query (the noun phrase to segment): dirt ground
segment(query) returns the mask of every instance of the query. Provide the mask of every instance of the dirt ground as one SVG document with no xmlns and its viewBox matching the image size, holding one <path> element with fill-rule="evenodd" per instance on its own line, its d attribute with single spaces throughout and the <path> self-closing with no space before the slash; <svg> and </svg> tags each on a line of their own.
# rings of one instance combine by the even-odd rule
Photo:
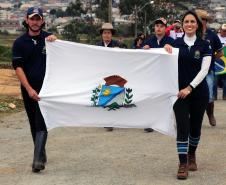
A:
<svg viewBox="0 0 226 185">
<path fill-rule="evenodd" d="M 23 104 L 21 97 L 20 91 L 19 82 L 15 74 L 15 71 L 11 69 L 0 69 L 0 117 L 2 117 L 10 114 L 15 112 L 19 112 L 23 110 L 24 109 Z M 15 108 L 9 106 L 11 104 L 15 105 Z"/>
<path fill-rule="evenodd" d="M 213 128 L 208 123 L 206 116 L 203 125 L 201 142 L 197 154 L 198 172 L 189 172 L 189 178 L 185 181 L 177 181 L 176 174 L 178 162 L 177 156 L 175 139 L 161 134 L 157 132 L 150 133 L 146 133 L 141 129 L 116 129 L 112 132 L 107 132 L 102 128 L 59 128 L 51 130 L 48 137 L 47 150 L 48 162 L 45 170 L 39 174 L 35 174 L 31 172 L 31 168 L 33 152 L 33 145 L 30 134 L 27 118 L 24 111 L 18 112 L 13 112 L 8 115 L 0 116 L 0 185 L 175 185 L 179 184 L 190 185 L 226 185 L 226 101 L 218 100 L 215 104 L 215 109 L 217 121 L 217 126 Z M 8 75 L 13 81 L 4 82 L 1 77 L 1 84 L 5 88 L 2 84 L 9 85 L 12 90 L 9 95 L 19 96 L 18 83 L 13 75 Z M 1 92 L 4 96 L 6 94 Z"/>
<path fill-rule="evenodd" d="M 20 97 L 20 93 L 19 82 L 16 76 L 15 75 L 15 71 L 11 69 L 0 69 L 0 95 L 7 95 L 16 97 Z"/>
</svg>

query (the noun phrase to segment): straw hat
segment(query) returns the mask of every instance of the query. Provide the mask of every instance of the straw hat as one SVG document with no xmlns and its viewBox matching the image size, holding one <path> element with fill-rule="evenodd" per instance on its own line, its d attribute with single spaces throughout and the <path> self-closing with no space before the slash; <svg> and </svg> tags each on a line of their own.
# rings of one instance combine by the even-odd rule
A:
<svg viewBox="0 0 226 185">
<path fill-rule="evenodd" d="M 222 30 L 226 30 L 226 24 L 222 24 L 221 28 Z"/>
<path fill-rule="evenodd" d="M 104 30 L 111 30 L 112 34 L 115 34 L 115 30 L 116 31 L 113 27 L 111 23 L 103 23 L 103 24 L 100 30 L 100 34 L 102 34 Z"/>
<path fill-rule="evenodd" d="M 205 19 L 209 21 L 211 18 L 207 11 L 200 9 L 198 9 L 194 11 L 196 12 L 196 13 L 200 19 Z"/>
</svg>

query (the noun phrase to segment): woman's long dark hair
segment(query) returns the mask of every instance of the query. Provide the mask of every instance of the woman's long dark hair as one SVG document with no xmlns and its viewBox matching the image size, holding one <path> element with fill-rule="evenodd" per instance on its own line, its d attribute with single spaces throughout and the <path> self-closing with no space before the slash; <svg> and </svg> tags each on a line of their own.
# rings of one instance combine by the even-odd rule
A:
<svg viewBox="0 0 226 185">
<path fill-rule="evenodd" d="M 188 11 L 183 15 L 182 20 L 182 26 L 183 28 L 183 23 L 186 16 L 190 14 L 194 16 L 197 22 L 198 26 L 197 31 L 196 29 L 196 33 L 197 37 L 203 38 L 203 26 L 202 22 L 198 16 L 194 11 L 188 10 L 190 11 Z"/>
</svg>

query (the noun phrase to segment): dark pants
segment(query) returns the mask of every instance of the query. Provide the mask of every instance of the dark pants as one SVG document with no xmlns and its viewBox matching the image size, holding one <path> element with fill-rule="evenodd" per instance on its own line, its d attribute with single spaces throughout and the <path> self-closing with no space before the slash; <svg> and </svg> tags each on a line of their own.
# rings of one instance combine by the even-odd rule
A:
<svg viewBox="0 0 226 185">
<path fill-rule="evenodd" d="M 208 97 L 204 97 L 199 99 L 197 99 L 190 97 L 188 97 L 184 99 L 178 99 L 174 105 L 174 110 L 176 119 L 177 127 L 177 141 L 187 141 L 189 136 L 189 135 L 194 138 L 196 138 L 200 137 L 201 133 L 202 122 L 206 107 L 207 107 L 208 101 Z"/>
<path fill-rule="evenodd" d="M 37 102 L 30 98 L 25 88 L 23 87 L 21 87 L 22 97 L 23 97 L 25 109 L 27 114 L 30 126 L 32 137 L 34 142 L 35 140 L 36 132 L 43 131 L 47 131 L 45 123 L 39 107 L 38 102 Z M 33 90 L 34 88 L 38 94 L 41 88 L 41 85 L 32 85 Z"/>
</svg>

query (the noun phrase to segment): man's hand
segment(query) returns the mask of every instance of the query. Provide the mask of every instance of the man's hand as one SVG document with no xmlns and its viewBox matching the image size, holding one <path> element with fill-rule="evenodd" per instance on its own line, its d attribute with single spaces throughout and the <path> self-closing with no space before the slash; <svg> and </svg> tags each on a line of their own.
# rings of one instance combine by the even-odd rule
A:
<svg viewBox="0 0 226 185">
<path fill-rule="evenodd" d="M 142 48 L 145 49 L 150 49 L 150 46 L 148 45 L 146 45 Z"/>
<path fill-rule="evenodd" d="M 36 101 L 39 101 L 40 100 L 40 96 L 39 98 L 38 94 L 35 90 L 31 88 L 32 89 L 27 90 L 28 93 L 30 98 L 31 98 Z"/>
<path fill-rule="evenodd" d="M 46 41 L 53 42 L 58 39 L 57 38 L 55 35 L 51 35 L 47 37 L 46 36 Z"/>
<path fill-rule="evenodd" d="M 168 44 L 167 43 L 164 47 L 164 48 L 167 52 L 171 54 L 172 52 L 172 46 Z"/>
</svg>

